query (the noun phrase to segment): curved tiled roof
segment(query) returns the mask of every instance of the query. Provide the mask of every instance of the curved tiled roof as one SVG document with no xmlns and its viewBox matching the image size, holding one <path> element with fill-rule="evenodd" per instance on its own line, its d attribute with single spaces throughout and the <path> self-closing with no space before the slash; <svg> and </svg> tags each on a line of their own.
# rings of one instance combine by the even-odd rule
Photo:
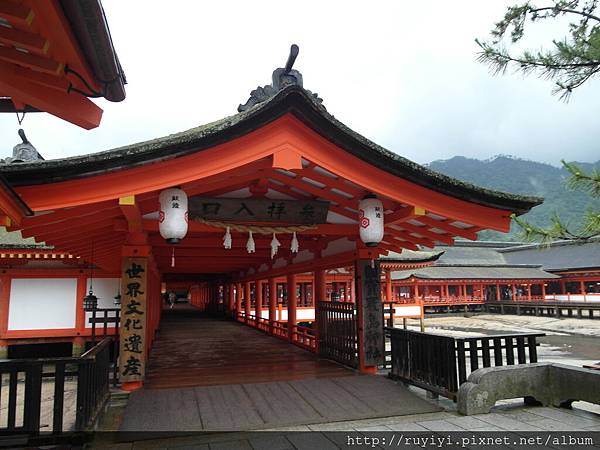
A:
<svg viewBox="0 0 600 450">
<path fill-rule="evenodd" d="M 48 183 L 95 175 L 179 157 L 204 150 L 244 135 L 288 113 L 292 114 L 318 133 L 356 157 L 387 172 L 437 192 L 478 204 L 522 214 L 542 202 L 541 198 L 504 193 L 483 188 L 443 175 L 406 159 L 376 144 L 350 129 L 336 119 L 308 92 L 298 85 L 291 85 L 281 90 L 277 94 L 247 110 L 215 122 L 161 138 L 133 144 L 107 151 L 74 157 L 20 164 L 0 166 L 0 173 L 14 186 Z"/>
</svg>

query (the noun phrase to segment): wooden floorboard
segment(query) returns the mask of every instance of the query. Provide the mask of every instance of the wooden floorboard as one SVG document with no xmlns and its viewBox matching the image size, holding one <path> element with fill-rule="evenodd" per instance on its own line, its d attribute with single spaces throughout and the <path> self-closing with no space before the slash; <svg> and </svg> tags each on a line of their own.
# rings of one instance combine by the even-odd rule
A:
<svg viewBox="0 0 600 450">
<path fill-rule="evenodd" d="M 149 389 L 158 389 L 229 384 L 241 384 L 337 377 L 355 374 L 352 370 L 333 362 L 319 358 L 312 353 L 242 324 L 231 321 L 212 318 L 187 305 L 178 305 L 173 309 L 163 311 L 160 329 L 151 351 L 146 373 L 145 387 Z"/>
<path fill-rule="evenodd" d="M 385 377 L 373 375 L 350 376 L 327 379 L 312 379 L 276 382 L 227 385 L 218 385 L 176 389 L 142 389 L 131 393 L 121 425 L 121 431 L 235 431 L 263 429 L 338 421 L 434 412 L 442 409 L 417 396 L 406 388 Z"/>
</svg>

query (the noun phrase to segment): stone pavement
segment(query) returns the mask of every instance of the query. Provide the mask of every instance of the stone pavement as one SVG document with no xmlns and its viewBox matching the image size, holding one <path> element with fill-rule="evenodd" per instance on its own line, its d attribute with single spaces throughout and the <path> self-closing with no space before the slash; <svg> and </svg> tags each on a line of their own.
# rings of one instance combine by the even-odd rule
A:
<svg viewBox="0 0 600 450">
<path fill-rule="evenodd" d="M 202 450 L 231 449 L 281 449 L 322 449 L 351 448 L 346 445 L 347 436 L 354 436 L 357 432 L 368 437 L 369 433 L 386 432 L 416 432 L 428 434 L 450 431 L 465 432 L 507 432 L 516 433 L 529 431 L 541 433 L 550 432 L 600 432 L 600 414 L 593 412 L 594 406 L 589 407 L 585 404 L 582 409 L 576 407 L 571 410 L 548 407 L 528 407 L 517 401 L 507 401 L 499 404 L 493 408 L 491 413 L 473 416 L 462 416 L 457 413 L 452 402 L 443 399 L 429 401 L 446 409 L 442 412 L 430 413 L 349 421 L 344 421 L 262 430 L 272 432 L 200 434 L 196 435 L 165 438 L 154 438 L 133 442 L 113 443 L 96 443 L 93 448 L 125 450 L 146 449 L 198 449 Z M 334 431 L 347 432 L 334 434 L 329 433 Z"/>
</svg>

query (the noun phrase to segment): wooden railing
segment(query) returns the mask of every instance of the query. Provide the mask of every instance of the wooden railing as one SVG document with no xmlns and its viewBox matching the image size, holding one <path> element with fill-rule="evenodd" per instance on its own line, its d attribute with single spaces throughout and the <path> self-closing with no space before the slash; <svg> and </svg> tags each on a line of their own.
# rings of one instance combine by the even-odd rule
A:
<svg viewBox="0 0 600 450">
<path fill-rule="evenodd" d="M 314 329 L 307 327 L 295 325 L 292 330 L 292 340 L 295 344 L 308 350 L 315 352 L 317 348 L 317 340 Z"/>
<path fill-rule="evenodd" d="M 319 340 L 318 347 L 320 355 L 351 367 L 357 367 L 358 363 L 358 347 L 356 311 L 353 303 L 333 302 L 329 302 L 324 301 L 318 303 L 316 322 L 318 329 Z"/>
<path fill-rule="evenodd" d="M 277 321 L 276 321 L 271 324 L 273 337 L 274 336 L 282 338 L 287 339 L 289 338 L 288 329 L 285 323 Z"/>
<path fill-rule="evenodd" d="M 8 402 L 3 412 L 6 416 L 6 422 L 2 421 L 0 428 L 0 434 L 14 434 L 39 435 L 41 427 L 41 415 L 51 409 L 52 426 L 44 425 L 44 431 L 49 431 L 53 434 L 59 434 L 65 431 L 82 431 L 91 427 L 99 415 L 109 396 L 110 348 L 112 339 L 106 338 L 80 357 L 63 358 L 17 359 L 0 362 L 0 376 L 8 378 Z M 73 376 L 77 378 L 76 386 L 77 398 L 74 416 L 66 417 L 69 411 L 65 409 L 65 382 L 70 382 Z M 43 398 L 51 398 L 52 400 L 43 405 Z M 65 417 L 67 421 L 67 429 L 65 429 Z M 50 389 L 43 389 L 46 385 Z"/>
<path fill-rule="evenodd" d="M 457 338 L 395 328 L 387 328 L 391 341 L 391 368 L 390 377 L 403 381 L 455 400 L 460 385 L 465 382 L 471 372 L 481 367 L 487 367 L 531 363 L 537 362 L 537 338 L 546 335 L 542 333 L 528 334 L 497 335 L 463 338 Z"/>
<path fill-rule="evenodd" d="M 92 345 L 94 345 L 97 337 L 106 337 L 110 335 L 114 336 L 118 336 L 119 332 L 121 308 L 94 308 L 91 312 L 91 317 L 89 318 L 89 322 L 92 326 L 91 334 L 92 340 Z M 113 324 L 112 325 L 109 330 L 109 324 Z M 101 327 L 97 326 L 101 324 Z"/>
<path fill-rule="evenodd" d="M 111 362 L 113 369 L 112 377 L 113 385 L 116 387 L 118 383 L 118 360 L 120 348 L 119 341 L 119 333 L 121 308 L 96 308 L 91 311 L 92 315 L 89 319 L 91 326 L 91 342 L 93 347 L 96 343 L 97 338 L 103 339 L 107 337 L 112 337 L 110 353 Z M 110 328 L 107 325 L 112 324 Z"/>
</svg>

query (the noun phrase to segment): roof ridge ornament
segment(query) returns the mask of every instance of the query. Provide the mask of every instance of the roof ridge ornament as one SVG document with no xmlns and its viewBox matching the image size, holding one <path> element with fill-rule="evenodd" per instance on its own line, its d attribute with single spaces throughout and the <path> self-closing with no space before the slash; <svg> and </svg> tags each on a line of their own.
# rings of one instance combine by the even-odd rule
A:
<svg viewBox="0 0 600 450">
<path fill-rule="evenodd" d="M 289 86 L 294 85 L 303 88 L 303 80 L 302 75 L 298 70 L 292 69 L 294 63 L 299 53 L 299 47 L 295 44 L 291 44 L 290 53 L 284 68 L 278 68 L 273 71 L 272 76 L 272 84 L 262 87 L 258 87 L 250 93 L 250 96 L 246 103 L 238 105 L 238 112 L 242 112 L 248 110 L 256 105 L 265 101 L 274 96 L 280 91 Z M 318 97 L 318 94 L 305 90 L 317 103 L 322 103 L 322 99 Z"/>
<path fill-rule="evenodd" d="M 22 141 L 13 147 L 13 156 L 5 159 L 5 163 L 9 164 L 18 163 L 27 163 L 41 160 L 45 160 L 39 153 L 33 145 L 27 138 L 23 129 L 19 129 L 18 133 Z"/>
</svg>

